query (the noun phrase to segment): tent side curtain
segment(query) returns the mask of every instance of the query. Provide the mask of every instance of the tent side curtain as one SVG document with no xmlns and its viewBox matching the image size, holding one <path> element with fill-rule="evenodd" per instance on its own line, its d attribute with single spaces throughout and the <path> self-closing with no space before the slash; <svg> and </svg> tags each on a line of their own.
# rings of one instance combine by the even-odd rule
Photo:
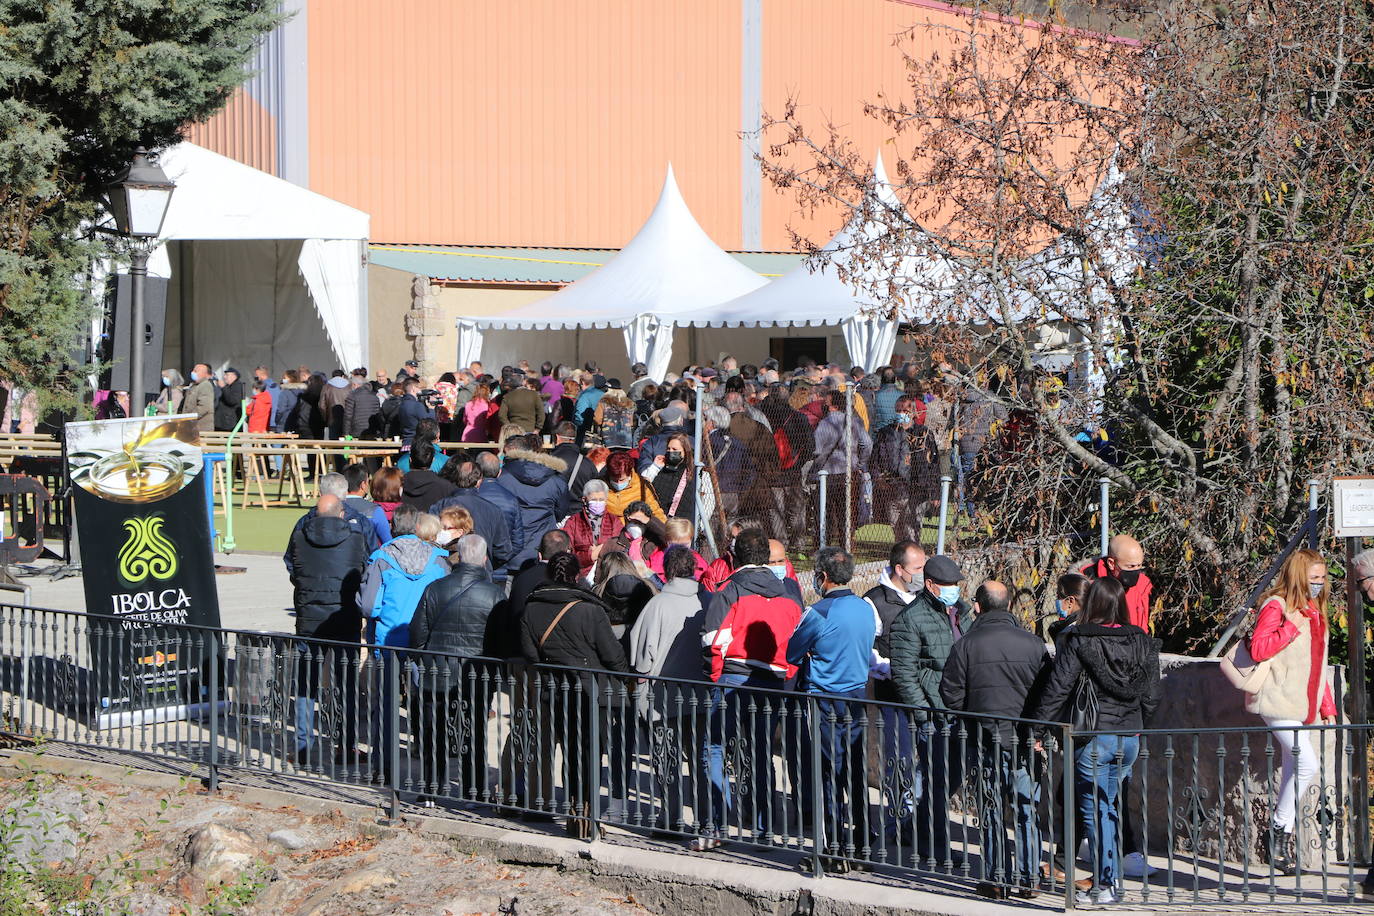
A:
<svg viewBox="0 0 1374 916">
<path fill-rule="evenodd" d="M 627 353 L 631 366 L 640 361 L 646 365 L 649 378 L 661 382 L 666 374 L 671 361 L 674 325 L 671 321 L 664 321 L 653 315 L 641 315 L 624 327 L 624 334 Z"/>
<path fill-rule="evenodd" d="M 363 313 L 362 286 L 363 242 L 349 239 L 310 239 L 303 242 L 298 265 L 335 354 L 344 369 L 363 365 L 363 344 L 360 330 L 366 326 Z"/>
<path fill-rule="evenodd" d="M 841 322 L 842 333 L 849 353 L 851 364 L 872 372 L 890 363 L 895 346 L 898 327 L 897 321 L 877 316 L 855 315 Z"/>
<path fill-rule="evenodd" d="M 457 324 L 458 336 L 457 367 L 467 368 L 473 362 L 481 361 L 484 331 L 484 326 L 468 320 L 460 319 Z"/>
</svg>

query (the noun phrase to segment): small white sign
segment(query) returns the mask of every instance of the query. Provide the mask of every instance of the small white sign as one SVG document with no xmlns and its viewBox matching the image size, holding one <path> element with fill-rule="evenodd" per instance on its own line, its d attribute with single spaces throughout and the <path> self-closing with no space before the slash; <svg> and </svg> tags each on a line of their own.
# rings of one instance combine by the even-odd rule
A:
<svg viewBox="0 0 1374 916">
<path fill-rule="evenodd" d="M 1374 478 L 1343 477 L 1333 479 L 1333 511 L 1334 533 L 1335 537 L 1374 537 Z"/>
</svg>

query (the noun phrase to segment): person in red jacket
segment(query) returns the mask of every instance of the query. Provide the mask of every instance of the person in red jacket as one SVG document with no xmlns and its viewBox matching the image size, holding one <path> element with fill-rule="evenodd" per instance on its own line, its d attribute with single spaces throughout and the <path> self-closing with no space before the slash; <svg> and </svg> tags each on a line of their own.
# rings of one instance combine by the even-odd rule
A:
<svg viewBox="0 0 1374 916">
<path fill-rule="evenodd" d="M 1326 671 L 1328 635 L 1326 608 L 1330 592 L 1326 566 L 1318 552 L 1299 548 L 1284 562 L 1275 584 L 1260 601 L 1258 619 L 1249 640 L 1249 651 L 1255 662 L 1266 662 L 1270 671 L 1255 693 L 1246 693 L 1246 710 L 1262 717 L 1271 728 L 1282 755 L 1281 779 L 1272 814 L 1269 856 L 1275 869 L 1292 873 L 1298 860 L 1294 838 L 1295 826 L 1306 791 L 1321 771 L 1320 758 L 1314 748 L 1311 732 L 1299 730 L 1305 726 L 1334 723 L 1337 713 Z"/>
<path fill-rule="evenodd" d="M 1131 624 L 1149 633 L 1149 618 L 1154 584 L 1145 570 L 1145 556 L 1142 545 L 1132 536 L 1121 534 L 1110 538 L 1107 557 L 1088 561 L 1080 567 L 1080 573 L 1091 579 L 1111 577 L 1119 579 L 1126 591 L 1126 599 Z"/>
<path fill-rule="evenodd" d="M 702 637 L 707 677 L 718 686 L 711 693 L 705 757 L 710 783 L 709 807 L 700 821 L 702 833 L 690 845 L 695 852 L 718 847 L 734 802 L 725 765 L 726 747 L 734 744 L 741 731 L 747 729 L 750 774 L 740 776 L 749 781 L 748 803 L 739 805 L 735 812 L 741 831 L 759 837 L 772 836 L 771 803 L 774 784 L 772 765 L 775 726 L 784 714 L 780 693 L 785 679 L 796 671 L 787 662 L 787 643 L 800 620 L 804 603 L 797 582 L 780 575 L 770 565 L 770 543 L 762 529 L 748 528 L 735 537 L 734 556 L 740 566 L 713 596 L 706 610 Z"/>
<path fill-rule="evenodd" d="M 247 432 L 254 433 L 264 433 L 269 431 L 272 411 L 272 400 L 271 393 L 266 387 L 263 381 L 259 380 L 255 386 L 256 391 L 247 409 Z"/>
</svg>

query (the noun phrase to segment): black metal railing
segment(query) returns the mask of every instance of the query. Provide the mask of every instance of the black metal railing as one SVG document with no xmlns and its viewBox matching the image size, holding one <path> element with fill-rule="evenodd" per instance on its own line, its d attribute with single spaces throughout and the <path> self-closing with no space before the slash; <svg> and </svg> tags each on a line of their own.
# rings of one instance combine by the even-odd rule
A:
<svg viewBox="0 0 1374 916">
<path fill-rule="evenodd" d="M 1368 814 L 1368 800 L 1356 798 L 1352 734 L 1364 725 L 1074 733 L 1067 724 L 950 713 L 855 697 L 815 695 L 762 686 L 670 679 L 226 629 L 141 623 L 119 618 L 0 605 L 0 726 L 13 740 L 170 758 L 201 774 L 210 786 L 247 774 L 354 785 L 374 795 L 393 818 L 413 804 L 532 821 L 556 819 L 584 839 L 624 831 L 705 849 L 719 845 L 816 874 L 860 870 L 957 886 L 978 881 L 986 894 L 1003 895 L 1034 889 L 1076 906 L 1074 877 L 1112 885 L 1127 904 L 1168 907 L 1186 903 L 1334 903 L 1356 901 L 1363 872 L 1351 853 L 1352 824 Z M 1296 771 L 1312 779 L 1304 793 L 1284 797 L 1294 808 L 1292 839 L 1269 829 L 1278 809 L 1285 746 L 1296 748 Z M 1125 868 L 1133 851 L 1159 871 L 1149 876 Z"/>
</svg>

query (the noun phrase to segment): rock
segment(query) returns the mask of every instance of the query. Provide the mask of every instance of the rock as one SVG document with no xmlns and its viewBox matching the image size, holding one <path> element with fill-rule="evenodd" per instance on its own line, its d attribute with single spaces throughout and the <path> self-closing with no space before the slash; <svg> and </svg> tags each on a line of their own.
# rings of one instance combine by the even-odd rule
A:
<svg viewBox="0 0 1374 916">
<path fill-rule="evenodd" d="M 206 884 L 229 883 L 236 879 L 239 874 L 254 864 L 257 859 L 258 849 L 251 836 L 239 829 L 212 823 L 199 828 L 192 833 L 184 856 L 192 874 L 202 879 Z"/>
<path fill-rule="evenodd" d="M 300 916 L 321 916 L 325 911 L 330 900 L 337 895 L 355 895 L 377 887 L 392 886 L 398 883 L 396 878 L 380 869 L 368 868 L 340 876 L 322 887 L 305 900 L 297 911 Z"/>
<path fill-rule="evenodd" d="M 303 848 L 308 845 L 307 841 L 294 831 L 287 829 L 281 829 L 271 833 L 268 837 L 269 841 L 274 842 L 289 850 L 298 850 Z"/>
<path fill-rule="evenodd" d="M 123 904 L 124 911 L 132 916 L 170 916 L 184 912 L 183 903 L 147 891 L 142 890 L 134 892 Z"/>
<path fill-rule="evenodd" d="M 79 836 L 77 828 L 87 820 L 83 796 L 75 789 L 63 787 L 15 800 L 5 807 L 2 818 L 10 825 L 10 844 L 7 854 L 10 860 L 23 870 L 30 871 L 47 866 L 59 866 L 75 858 Z"/>
</svg>

